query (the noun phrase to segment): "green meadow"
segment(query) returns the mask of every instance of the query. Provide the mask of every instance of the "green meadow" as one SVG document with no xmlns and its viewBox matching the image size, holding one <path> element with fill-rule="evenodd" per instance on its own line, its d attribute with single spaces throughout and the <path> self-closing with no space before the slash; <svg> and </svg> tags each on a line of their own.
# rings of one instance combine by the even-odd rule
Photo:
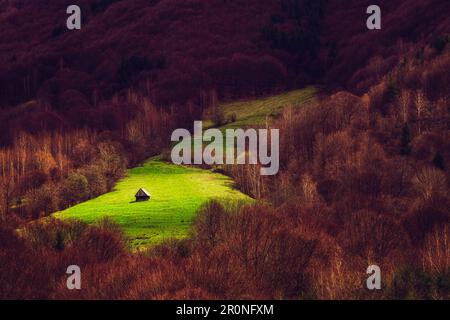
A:
<svg viewBox="0 0 450 320">
<path fill-rule="evenodd" d="M 233 188 L 233 181 L 226 176 L 207 170 L 192 167 L 178 166 L 165 162 L 156 157 L 144 163 L 143 166 L 130 169 L 126 177 L 117 183 L 113 191 L 55 214 L 54 216 L 63 219 L 78 219 L 91 224 L 104 217 L 109 217 L 122 227 L 124 231 L 131 240 L 134 248 L 139 248 L 158 243 L 169 238 L 182 238 L 188 235 L 189 228 L 197 211 L 202 204 L 211 199 L 227 199 L 239 201 L 250 201 L 250 198 Z M 236 121 L 228 124 L 220 129 L 244 128 L 264 124 L 267 116 L 275 115 L 288 105 L 296 108 L 313 99 L 317 90 L 311 86 L 305 89 L 292 91 L 282 94 L 265 98 L 252 100 L 244 100 L 221 105 L 225 115 L 236 114 Z M 151 193 L 151 200 L 146 202 L 135 202 L 134 196 L 141 187 L 145 189 Z M 204 129 L 209 127 L 207 119 L 204 123 Z"/>
<path fill-rule="evenodd" d="M 302 89 L 294 90 L 280 94 L 257 99 L 251 99 L 239 100 L 234 102 L 221 104 L 219 107 L 222 111 L 226 119 L 233 114 L 236 116 L 236 121 L 224 125 L 219 128 L 222 132 L 224 136 L 223 146 L 225 145 L 226 133 L 226 129 L 251 128 L 257 128 L 265 125 L 268 117 L 275 117 L 281 113 L 284 108 L 291 107 L 294 109 L 300 108 L 305 104 L 313 100 L 316 96 L 318 89 L 311 86 Z M 207 116 L 203 121 L 203 130 L 215 127 L 213 121 Z M 193 137 L 191 143 L 195 140 L 202 139 Z M 209 144 L 205 142 L 204 145 Z"/>
<path fill-rule="evenodd" d="M 294 108 L 300 107 L 314 98 L 317 92 L 317 89 L 313 87 L 308 87 L 303 89 L 291 91 L 277 95 L 259 99 L 247 100 L 242 100 L 221 105 L 221 107 L 226 117 L 232 114 L 236 115 L 236 121 L 225 126 L 224 128 L 243 128 L 255 125 L 260 125 L 265 124 L 267 116 L 272 116 L 278 114 L 286 107 L 291 106 Z"/>
<path fill-rule="evenodd" d="M 117 183 L 113 191 L 55 214 L 55 217 L 63 219 L 77 219 L 91 224 L 102 217 L 109 217 L 122 227 L 127 236 L 132 240 L 133 247 L 138 248 L 158 243 L 167 238 L 181 238 L 187 236 L 190 225 L 199 207 L 208 200 L 217 198 L 241 201 L 247 201 L 251 199 L 232 187 L 232 180 L 225 176 L 211 171 L 190 167 L 178 166 L 163 162 L 157 159 L 150 159 L 143 166 L 134 168 L 128 171 L 127 177 Z M 143 188 L 150 192 L 151 200 L 144 202 L 136 202 L 134 197 L 139 188 Z"/>
</svg>

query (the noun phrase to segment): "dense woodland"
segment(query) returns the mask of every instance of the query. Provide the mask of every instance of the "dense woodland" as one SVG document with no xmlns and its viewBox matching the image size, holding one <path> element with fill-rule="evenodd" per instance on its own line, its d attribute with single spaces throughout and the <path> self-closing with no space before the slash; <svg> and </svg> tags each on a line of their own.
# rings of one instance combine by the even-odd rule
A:
<svg viewBox="0 0 450 320">
<path fill-rule="evenodd" d="M 173 1 L 115 0 L 78 1 L 87 8 L 86 27 L 79 33 L 67 33 L 57 18 L 58 5 L 51 1 L 0 1 L 0 147 L 0 297 L 34 299 L 62 298 L 161 299 L 297 299 L 301 298 L 322 299 L 450 299 L 450 25 L 446 15 L 450 10 L 449 1 L 379 1 L 385 8 L 382 31 L 367 32 L 364 16 L 368 1 L 299 0 L 263 1 Z M 166 149 L 172 129 L 183 126 L 191 129 L 193 120 L 201 117 L 205 110 L 220 101 L 268 95 L 308 84 L 320 86 L 319 97 L 301 108 L 289 107 L 269 119 L 268 127 L 281 129 L 280 173 L 273 177 L 260 177 L 257 165 L 216 167 L 235 179 L 236 187 L 257 200 L 254 205 L 213 201 L 202 206 L 188 239 L 169 241 L 145 252 L 131 253 L 123 233 L 108 219 L 91 226 L 78 222 L 51 220 L 44 224 L 35 219 L 107 192 L 128 168 Z M 66 290 L 64 268 L 76 260 L 89 287 L 77 293 Z M 383 271 L 383 291 L 373 292 L 363 289 L 368 264 L 378 264 Z"/>
</svg>

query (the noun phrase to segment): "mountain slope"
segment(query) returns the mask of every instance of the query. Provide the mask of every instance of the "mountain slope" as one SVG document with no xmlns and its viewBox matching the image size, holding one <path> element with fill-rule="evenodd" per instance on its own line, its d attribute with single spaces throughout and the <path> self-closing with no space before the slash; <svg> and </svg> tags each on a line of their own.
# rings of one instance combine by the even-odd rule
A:
<svg viewBox="0 0 450 320">
<path fill-rule="evenodd" d="M 199 207 L 208 200 L 215 199 L 226 199 L 232 201 L 245 201 L 251 199 L 238 191 L 231 188 L 232 182 L 228 177 L 205 170 L 172 165 L 152 158 L 142 166 L 129 170 L 128 176 L 119 182 L 113 191 L 97 198 L 77 205 L 54 215 L 56 217 L 66 219 L 78 219 L 85 222 L 92 223 L 106 217 L 110 218 L 123 228 L 124 232 L 130 237 L 135 248 L 157 243 L 169 238 L 181 238 L 187 236 L 192 220 Z M 150 202 L 134 202 L 134 195 L 140 188 L 144 188 L 150 192 L 151 196 Z"/>
<path fill-rule="evenodd" d="M 76 91 L 86 105 L 93 105 L 125 88 L 133 87 L 150 96 L 157 105 L 184 104 L 189 99 L 198 104 L 202 92 L 214 89 L 223 97 L 239 97 L 269 93 L 274 90 L 320 81 L 325 78 L 338 87 L 356 83 L 352 76 L 375 56 L 389 57 L 396 54 L 395 46 L 398 41 L 413 42 L 422 46 L 435 36 L 449 32 L 450 28 L 446 15 L 450 8 L 450 2 L 443 0 L 407 1 L 377 1 L 382 8 L 383 30 L 370 32 L 366 27 L 366 7 L 372 3 L 366 0 L 341 1 L 333 0 L 264 0 L 213 0 L 209 1 L 193 0 L 186 1 L 168 0 L 82 0 L 77 3 L 82 9 L 82 31 L 69 31 L 65 29 L 66 16 L 65 9 L 72 1 L 2 1 L 0 19 L 0 105 L 11 105 L 36 97 L 55 108 L 64 109 L 67 98 L 63 93 Z"/>
</svg>

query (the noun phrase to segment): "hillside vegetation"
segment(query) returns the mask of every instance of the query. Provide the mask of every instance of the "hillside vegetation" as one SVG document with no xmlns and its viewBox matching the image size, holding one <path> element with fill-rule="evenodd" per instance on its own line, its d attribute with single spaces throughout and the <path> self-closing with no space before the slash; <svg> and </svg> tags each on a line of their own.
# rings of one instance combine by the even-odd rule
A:
<svg viewBox="0 0 450 320">
<path fill-rule="evenodd" d="M 374 32 L 367 31 L 365 9 L 372 3 L 367 0 L 270 0 L 266 1 L 248 0 L 191 0 L 187 1 L 165 0 L 86 0 L 78 1 L 83 13 L 83 26 L 81 32 L 70 32 L 65 29 L 65 9 L 71 2 L 19 1 L 1 1 L 0 31 L 0 106 L 10 108 L 31 100 L 39 102 L 31 115 L 18 108 L 14 116 L 0 116 L 5 125 L 0 136 L 0 145 L 10 145 L 19 131 L 65 130 L 87 126 L 91 128 L 103 130 L 104 126 L 79 116 L 74 117 L 73 112 L 88 113 L 91 119 L 101 119 L 106 115 L 96 107 L 131 88 L 142 95 L 148 96 L 156 106 L 177 111 L 179 124 L 188 125 L 194 118 L 199 119 L 211 93 L 216 92 L 220 100 L 253 97 L 277 93 L 315 83 L 363 94 L 374 82 L 371 72 L 375 71 L 385 75 L 398 61 L 397 41 L 402 38 L 403 44 L 423 42 L 421 46 L 435 42 L 450 29 L 446 14 L 449 10 L 449 2 L 444 0 L 381 0 L 376 3 L 383 8 L 383 30 Z M 366 65 L 373 66 L 365 71 Z"/>
<path fill-rule="evenodd" d="M 89 6 L 88 23 L 81 33 L 68 33 L 54 27 L 59 3 L 17 0 L 0 3 L 6 10 L 0 17 L 0 92 L 1 110 L 0 189 L 0 298 L 38 299 L 450 299 L 450 39 L 449 0 L 379 0 L 383 18 L 381 31 L 367 31 L 365 11 L 371 0 L 226 0 L 160 0 L 99 0 Z M 237 189 L 255 199 L 249 204 L 210 200 L 209 188 L 223 194 L 231 191 L 228 178 L 197 169 L 172 167 L 158 162 L 132 170 L 133 190 L 128 190 L 125 182 L 117 193 L 108 193 L 130 168 L 168 148 L 174 128 L 192 128 L 193 122 L 212 109 L 212 125 L 225 128 L 234 124 L 262 126 L 280 130 L 280 170 L 276 176 L 260 176 L 259 165 L 224 165 L 220 170 L 232 179 Z M 148 172 L 161 187 L 155 194 L 192 209 L 193 224 L 187 237 L 165 225 L 163 203 L 130 204 L 138 187 L 159 188 L 145 179 Z M 152 239 L 138 239 L 142 234 L 164 238 L 172 234 L 179 238 L 161 242 L 142 253 L 129 252 L 120 224 L 126 228 L 133 217 L 126 207 L 139 207 L 144 229 L 129 230 L 136 243 L 151 243 Z M 85 201 L 106 194 L 80 210 L 90 224 L 66 219 L 39 219 Z M 322 88 L 312 100 L 310 91 L 285 93 L 301 103 L 279 109 L 281 97 L 253 100 L 298 88 L 306 84 Z M 74 262 L 82 268 L 84 290 L 67 290 L 65 274 L 61 271 Z M 367 266 L 377 264 L 382 270 L 382 291 L 366 289 Z M 94 209 L 101 216 L 100 201 L 116 212 L 110 219 L 94 222 Z M 155 230 L 148 206 L 161 210 L 159 231 Z M 180 196 L 162 191 L 178 187 L 178 174 L 187 192 L 180 190 Z M 194 182 L 197 176 L 214 184 L 198 191 Z M 170 172 L 167 185 L 156 176 L 166 169 Z M 186 228 L 177 208 L 175 225 Z M 222 103 L 239 99 L 237 103 Z"/>
<path fill-rule="evenodd" d="M 77 219 L 91 224 L 106 217 L 117 223 L 130 238 L 135 248 L 140 248 L 150 245 L 159 243 L 170 238 L 182 238 L 187 236 L 194 216 L 200 206 L 209 200 L 213 199 L 231 201 L 247 200 L 251 199 L 233 188 L 232 180 L 222 175 L 213 173 L 209 171 L 190 167 L 180 167 L 155 159 L 147 160 L 142 166 L 129 170 L 125 178 L 118 182 L 113 191 L 72 207 L 54 215 L 54 217 L 64 219 Z M 218 107 L 227 119 L 231 114 L 235 115 L 235 121 L 221 128 L 248 127 L 257 127 L 265 124 L 267 117 L 275 116 L 281 113 L 283 109 L 289 106 L 297 108 L 313 99 L 317 91 L 313 87 L 259 99 L 250 99 L 222 104 Z M 141 187 L 149 191 L 153 197 L 149 202 L 134 203 L 134 195 Z"/>
<path fill-rule="evenodd" d="M 223 175 L 204 170 L 191 167 L 176 166 L 156 159 L 151 159 L 139 167 L 129 170 L 127 176 L 116 185 L 113 191 L 94 199 L 75 206 L 54 215 L 54 217 L 64 219 L 77 219 L 87 223 L 94 223 L 106 217 L 117 223 L 131 240 L 134 248 L 140 248 L 172 238 L 182 238 L 188 235 L 189 228 L 196 213 L 200 206 L 209 200 L 218 199 L 232 201 L 245 201 L 250 199 L 238 191 L 232 188 L 232 181 Z M 144 188 L 151 193 L 151 200 L 146 202 L 135 202 L 134 195 L 140 188 Z"/>
<path fill-rule="evenodd" d="M 230 122 L 222 126 L 223 129 L 228 128 L 243 128 L 251 126 L 257 127 L 255 126 L 265 125 L 266 122 L 280 115 L 283 109 L 287 107 L 292 107 L 295 109 L 312 100 L 316 95 L 318 90 L 313 87 L 308 87 L 308 88 L 290 91 L 280 94 L 258 99 L 249 99 L 223 104 L 221 104 L 215 112 L 221 112 L 224 122 Z"/>
</svg>

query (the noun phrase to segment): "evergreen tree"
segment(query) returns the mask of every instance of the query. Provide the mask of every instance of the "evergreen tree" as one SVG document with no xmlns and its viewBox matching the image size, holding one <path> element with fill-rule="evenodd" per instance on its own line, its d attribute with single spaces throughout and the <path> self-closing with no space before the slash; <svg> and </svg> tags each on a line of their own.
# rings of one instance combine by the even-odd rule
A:
<svg viewBox="0 0 450 320">
<path fill-rule="evenodd" d="M 435 156 L 433 160 L 433 164 L 435 167 L 444 171 L 446 170 L 445 161 L 443 157 L 439 151 L 438 151 Z"/>
<path fill-rule="evenodd" d="M 64 241 L 64 237 L 61 231 L 58 231 L 56 235 L 56 239 L 55 248 L 57 251 L 63 251 L 65 247 Z"/>
<path fill-rule="evenodd" d="M 402 129 L 401 139 L 400 148 L 400 154 L 403 155 L 410 155 L 411 151 L 410 143 L 411 141 L 411 134 L 410 129 L 408 123 L 405 123 Z"/>
</svg>

